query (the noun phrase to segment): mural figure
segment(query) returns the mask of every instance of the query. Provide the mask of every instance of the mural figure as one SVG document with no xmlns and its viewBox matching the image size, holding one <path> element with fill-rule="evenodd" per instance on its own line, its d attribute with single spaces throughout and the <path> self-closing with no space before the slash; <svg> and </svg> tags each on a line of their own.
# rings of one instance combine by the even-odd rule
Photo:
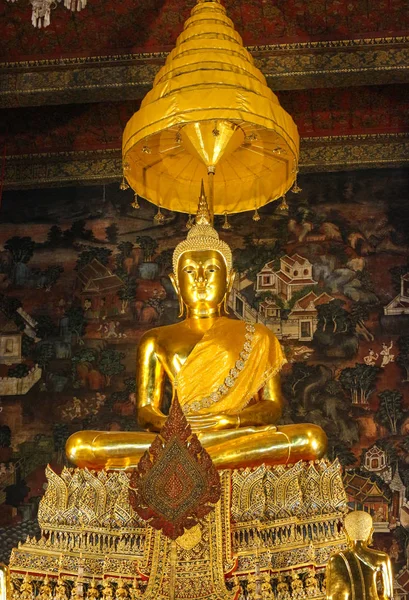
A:
<svg viewBox="0 0 409 600">
<path fill-rule="evenodd" d="M 382 349 L 380 353 L 382 357 L 381 368 L 383 368 L 391 362 L 394 362 L 394 355 L 390 353 L 392 349 L 393 345 L 393 341 L 391 341 L 389 346 L 385 343 L 382 344 Z"/>
<path fill-rule="evenodd" d="M 375 365 L 378 358 L 379 358 L 379 354 L 377 353 L 375 354 L 374 350 L 370 348 L 367 356 L 364 357 L 364 361 L 366 365 L 373 366 Z"/>
</svg>

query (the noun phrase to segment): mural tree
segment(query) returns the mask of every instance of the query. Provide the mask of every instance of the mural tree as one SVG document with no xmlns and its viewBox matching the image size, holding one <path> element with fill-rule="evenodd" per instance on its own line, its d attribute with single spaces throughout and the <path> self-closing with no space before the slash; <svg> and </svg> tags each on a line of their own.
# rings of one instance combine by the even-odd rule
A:
<svg viewBox="0 0 409 600">
<path fill-rule="evenodd" d="M 126 269 L 125 271 L 124 261 L 130 257 L 134 246 L 132 242 L 126 241 L 121 241 L 117 246 L 118 253 L 116 254 L 115 259 L 116 266 L 115 271 L 118 276 L 122 278 L 127 274 Z"/>
<path fill-rule="evenodd" d="M 404 374 L 403 382 L 409 382 L 409 336 L 400 336 L 397 341 L 397 344 L 399 349 L 399 353 L 396 359 L 397 364 L 400 366 Z"/>
<path fill-rule="evenodd" d="M 35 352 L 35 359 L 37 363 L 41 368 L 46 369 L 51 361 L 54 357 L 54 349 L 53 344 L 48 342 L 44 342 L 37 345 Z"/>
<path fill-rule="evenodd" d="M 70 237 L 74 239 L 80 239 L 92 241 L 95 239 L 93 233 L 91 229 L 87 229 L 86 226 L 87 222 L 83 219 L 80 219 L 73 222 L 70 229 L 65 232 L 65 235 Z"/>
<path fill-rule="evenodd" d="M 4 245 L 5 249 L 11 253 L 12 259 L 15 264 L 20 263 L 27 264 L 33 256 L 36 244 L 31 237 L 24 237 L 14 236 L 7 241 Z"/>
<path fill-rule="evenodd" d="M 143 251 L 144 259 L 146 262 L 150 262 L 153 260 L 153 256 L 158 246 L 158 242 L 150 236 L 137 236 L 135 240 L 137 244 Z"/>
<path fill-rule="evenodd" d="M 107 386 L 111 386 L 111 379 L 114 375 L 118 375 L 125 370 L 125 366 L 120 362 L 125 356 L 125 354 L 114 349 L 104 349 L 100 354 L 98 361 L 98 368 L 100 372 L 105 376 Z"/>
<path fill-rule="evenodd" d="M 10 367 L 7 374 L 9 378 L 23 378 L 27 376 L 30 370 L 28 366 L 29 365 L 23 364 L 25 363 L 21 363 Z"/>
<path fill-rule="evenodd" d="M 35 317 L 36 319 L 36 324 L 35 329 L 36 333 L 39 338 L 44 339 L 53 336 L 57 334 L 57 328 L 53 321 L 49 315 L 39 315 Z"/>
<path fill-rule="evenodd" d="M 9 426 L 5 425 L 1 425 L 0 428 L 0 448 L 9 448 L 11 445 L 11 430 Z"/>
<path fill-rule="evenodd" d="M 28 268 L 25 266 L 33 256 L 36 245 L 31 237 L 23 236 L 25 237 L 14 236 L 7 241 L 4 245 L 4 248 L 10 252 L 12 260 L 11 278 L 14 284 L 19 284 L 24 282 Z"/>
<path fill-rule="evenodd" d="M 121 309 L 121 313 L 124 314 L 129 306 L 129 302 L 135 300 L 136 296 L 136 287 L 137 287 L 135 278 L 122 274 L 122 280 L 124 284 L 122 288 L 116 293 L 120 299 L 122 304 Z"/>
<path fill-rule="evenodd" d="M 74 387 L 78 387 L 86 384 L 87 376 L 97 358 L 98 352 L 91 348 L 79 348 L 72 357 L 71 361 L 72 369 L 72 378 L 74 383 Z"/>
<path fill-rule="evenodd" d="M 113 251 L 107 248 L 95 247 L 88 247 L 82 251 L 78 258 L 75 270 L 80 271 L 93 260 L 96 259 L 103 265 L 108 265 L 109 259 Z"/>
<path fill-rule="evenodd" d="M 113 223 L 105 228 L 106 237 L 109 243 L 116 244 L 118 240 L 119 230 L 118 226 L 114 223 Z"/>
<path fill-rule="evenodd" d="M 367 341 L 373 341 L 374 337 L 372 333 L 366 328 L 365 322 L 369 317 L 369 309 L 368 305 L 361 302 L 354 302 L 351 309 L 350 318 L 352 323 L 355 327 L 355 330 Z"/>
<path fill-rule="evenodd" d="M 40 279 L 42 286 L 46 291 L 50 291 L 53 286 L 57 282 L 61 275 L 64 271 L 64 268 L 58 265 L 51 265 L 42 273 Z"/>
<path fill-rule="evenodd" d="M 233 255 L 235 268 L 240 273 L 246 273 L 250 280 L 255 281 L 258 273 L 263 267 L 267 263 L 271 261 L 278 260 L 285 253 L 280 242 L 277 240 L 273 243 L 265 244 L 261 243 L 251 235 L 247 235 L 244 239 L 245 247 L 235 251 Z M 279 264 L 277 261 L 276 268 L 279 269 Z"/>
<path fill-rule="evenodd" d="M 64 242 L 63 232 L 61 228 L 57 225 L 53 225 L 48 232 L 47 237 L 47 244 L 52 247 L 57 247 L 61 246 Z"/>
<path fill-rule="evenodd" d="M 35 340 L 24 333 L 23 332 L 22 339 L 22 353 L 23 357 L 27 358 L 31 357 L 34 350 L 35 344 Z"/>
<path fill-rule="evenodd" d="M 375 390 L 377 377 L 381 371 L 380 367 L 367 365 L 362 363 L 356 363 L 355 367 L 350 367 L 343 369 L 340 375 L 339 380 L 344 389 L 350 393 L 352 404 L 367 404 L 370 396 L 373 392 Z"/>
<path fill-rule="evenodd" d="M 402 403 L 402 394 L 397 390 L 385 390 L 378 394 L 380 401 L 379 407 L 375 417 L 378 423 L 383 426 L 393 435 L 398 435 L 398 426 L 403 416 Z"/>
<path fill-rule="evenodd" d="M 347 310 L 343 308 L 344 300 L 336 299 L 332 301 L 318 306 L 317 309 L 317 328 L 313 336 L 314 343 L 318 350 L 326 356 L 333 356 L 350 358 L 355 355 L 358 349 L 358 339 L 355 326 L 350 314 Z"/>
<path fill-rule="evenodd" d="M 71 333 L 77 336 L 78 342 L 79 344 L 83 344 L 81 338 L 84 334 L 86 329 L 86 321 L 83 308 L 78 306 L 73 306 L 66 311 L 65 315 L 68 319 L 68 328 Z"/>
<path fill-rule="evenodd" d="M 20 300 L 16 298 L 11 296 L 7 296 L 3 294 L 0 294 L 0 311 L 9 319 L 14 320 L 16 316 L 16 311 L 21 308 L 22 304 Z"/>
<path fill-rule="evenodd" d="M 311 422 L 321 426 L 327 433 L 329 440 L 329 453 L 334 457 L 339 449 L 339 458 L 345 464 L 351 464 L 352 458 L 350 451 L 351 445 L 358 440 L 358 427 L 356 422 L 352 420 L 349 414 L 351 402 L 345 395 L 343 388 L 338 381 L 334 380 L 331 369 L 324 365 L 308 365 L 302 362 L 293 363 L 292 372 L 283 379 L 283 389 L 285 396 L 289 403 L 290 410 L 286 422 Z"/>
<path fill-rule="evenodd" d="M 155 261 L 159 265 L 162 276 L 171 272 L 172 268 L 173 249 L 166 249 L 161 252 L 158 256 Z"/>
<path fill-rule="evenodd" d="M 328 459 L 333 460 L 338 459 L 341 465 L 346 467 L 354 465 L 357 461 L 356 457 L 350 448 L 344 442 L 338 441 L 334 441 L 331 445 L 328 452 Z"/>
<path fill-rule="evenodd" d="M 69 430 L 67 424 L 63 423 L 55 423 L 53 426 L 53 435 L 54 451 L 56 454 L 56 461 L 59 465 L 64 462 L 65 454 L 65 448 L 66 442 L 69 436 Z"/>
</svg>

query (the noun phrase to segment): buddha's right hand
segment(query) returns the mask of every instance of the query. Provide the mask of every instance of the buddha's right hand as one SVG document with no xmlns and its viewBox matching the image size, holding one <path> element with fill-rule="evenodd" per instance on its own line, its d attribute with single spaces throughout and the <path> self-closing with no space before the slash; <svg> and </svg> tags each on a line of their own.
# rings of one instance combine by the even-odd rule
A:
<svg viewBox="0 0 409 600">
<path fill-rule="evenodd" d="M 206 430 L 211 430 L 234 429 L 240 426 L 239 415 L 215 414 L 209 415 L 193 415 L 188 417 L 188 421 L 192 429 L 196 433 Z"/>
</svg>

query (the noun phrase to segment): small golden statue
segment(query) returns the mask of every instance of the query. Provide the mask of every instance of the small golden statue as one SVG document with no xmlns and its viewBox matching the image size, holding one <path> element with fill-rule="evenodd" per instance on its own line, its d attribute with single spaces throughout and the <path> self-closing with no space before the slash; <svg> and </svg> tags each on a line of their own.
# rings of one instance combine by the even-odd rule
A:
<svg viewBox="0 0 409 600">
<path fill-rule="evenodd" d="M 311 424 L 274 425 L 281 415 L 282 405 L 278 373 L 285 361 L 280 344 L 272 332 L 262 324 L 254 324 L 221 316 L 224 308 L 227 313 L 227 301 L 235 276 L 232 266 L 232 254 L 228 245 L 221 240 L 211 224 L 203 189 L 195 224 L 174 251 L 172 283 L 178 295 L 181 315 L 186 312 L 186 319 L 175 324 L 152 329 L 143 336 L 138 348 L 136 376 L 138 423 L 146 432 L 112 432 L 82 431 L 72 435 L 67 442 L 67 457 L 79 467 L 117 469 L 133 468 L 155 439 L 155 432 L 160 431 L 167 418 L 163 411 L 165 378 L 169 379 L 190 424 L 218 468 L 235 468 L 264 464 L 273 465 L 320 458 L 326 451 L 327 437 L 319 426 Z"/>
<path fill-rule="evenodd" d="M 95 579 L 93 578 L 88 588 L 86 596 L 87 600 L 98 600 L 100 594 L 98 589 L 95 583 Z"/>
<path fill-rule="evenodd" d="M 261 583 L 261 594 L 262 600 L 274 600 L 274 594 L 271 587 L 270 576 L 268 573 L 265 573 Z"/>
<path fill-rule="evenodd" d="M 103 600 L 113 600 L 114 595 L 112 586 L 109 580 L 105 579 L 103 583 L 102 596 Z"/>
<path fill-rule="evenodd" d="M 34 599 L 33 588 L 30 577 L 27 572 L 24 577 L 23 581 L 20 587 L 20 600 L 30 600 Z"/>
<path fill-rule="evenodd" d="M 281 573 L 278 578 L 277 589 L 277 600 L 291 600 L 291 595 L 289 589 L 289 585 L 284 577 Z"/>
<path fill-rule="evenodd" d="M 315 596 L 319 595 L 319 587 L 318 582 L 314 568 L 311 568 L 308 573 L 305 580 L 305 589 L 306 597 L 310 598 L 314 598 Z"/>
<path fill-rule="evenodd" d="M 292 596 L 291 596 L 293 600 L 297 600 L 302 599 L 306 597 L 305 593 L 302 579 L 300 578 L 296 572 L 293 572 L 291 576 L 292 577 L 291 586 L 292 592 Z"/>
<path fill-rule="evenodd" d="M 60 575 L 59 576 L 55 587 L 54 594 L 54 600 L 67 600 L 68 598 L 66 586 Z"/>
<path fill-rule="evenodd" d="M 129 595 L 131 600 L 138 600 L 142 597 L 142 593 L 140 589 L 137 581 L 135 577 L 130 588 L 129 589 Z"/>
<path fill-rule="evenodd" d="M 70 600 L 83 600 L 84 597 L 82 580 L 81 580 L 80 576 L 78 576 L 76 581 L 73 586 L 71 590 L 70 596 Z"/>
<path fill-rule="evenodd" d="M 349 549 L 336 554 L 331 557 L 326 570 L 326 576 L 327 600 L 393 600 L 393 585 L 391 563 L 388 555 L 384 552 L 368 548 L 371 542 L 373 530 L 372 516 L 363 511 L 354 511 L 346 516 L 344 525 L 349 544 Z M 382 591 L 378 592 L 378 584 Z"/>
<path fill-rule="evenodd" d="M 125 586 L 122 578 L 121 577 L 118 583 L 115 596 L 115 600 L 128 600 L 128 596 L 129 597 L 127 588 Z"/>
<path fill-rule="evenodd" d="M 42 600 L 51 600 L 52 598 L 52 589 L 49 580 L 48 576 L 47 574 L 45 578 L 43 581 L 42 585 L 40 586 L 39 593 L 39 599 Z"/>
<path fill-rule="evenodd" d="M 247 595 L 249 599 L 254 600 L 255 600 L 257 592 L 257 585 L 256 576 L 254 573 L 250 573 L 248 577 L 247 586 Z"/>
</svg>

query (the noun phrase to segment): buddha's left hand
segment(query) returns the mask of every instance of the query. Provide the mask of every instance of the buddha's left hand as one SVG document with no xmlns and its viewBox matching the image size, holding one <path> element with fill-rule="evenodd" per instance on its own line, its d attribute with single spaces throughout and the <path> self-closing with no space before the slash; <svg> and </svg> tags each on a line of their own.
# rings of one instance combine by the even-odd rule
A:
<svg viewBox="0 0 409 600">
<path fill-rule="evenodd" d="M 238 419 L 237 415 L 215 414 L 213 415 L 201 415 L 189 416 L 188 421 L 192 428 L 193 432 L 199 432 L 203 430 L 214 429 L 218 430 L 223 429 L 235 429 L 238 424 Z"/>
</svg>

